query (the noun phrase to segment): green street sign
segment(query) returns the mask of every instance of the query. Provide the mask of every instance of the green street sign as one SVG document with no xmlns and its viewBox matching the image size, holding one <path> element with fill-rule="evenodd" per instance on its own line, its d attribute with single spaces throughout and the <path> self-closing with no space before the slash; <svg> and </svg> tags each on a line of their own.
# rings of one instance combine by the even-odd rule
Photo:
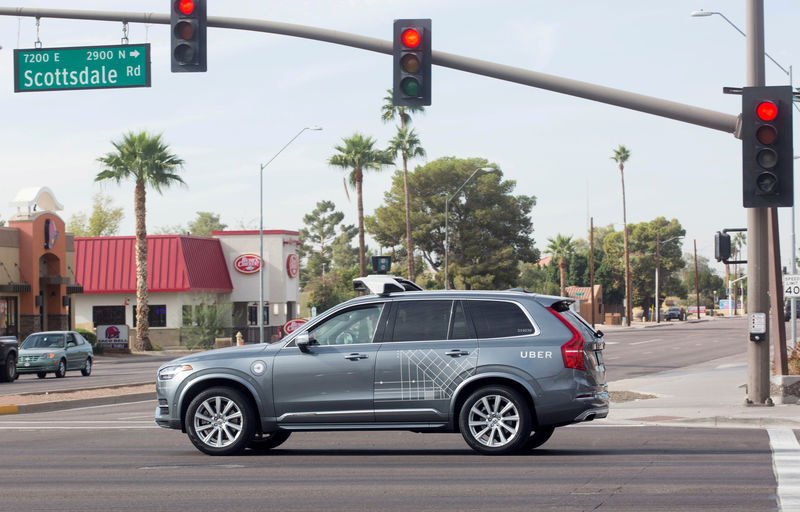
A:
<svg viewBox="0 0 800 512">
<path fill-rule="evenodd" d="M 14 51 L 14 87 L 16 92 L 144 87 L 151 87 L 150 58 L 150 43 L 142 44 L 78 47 L 19 49 Z"/>
</svg>

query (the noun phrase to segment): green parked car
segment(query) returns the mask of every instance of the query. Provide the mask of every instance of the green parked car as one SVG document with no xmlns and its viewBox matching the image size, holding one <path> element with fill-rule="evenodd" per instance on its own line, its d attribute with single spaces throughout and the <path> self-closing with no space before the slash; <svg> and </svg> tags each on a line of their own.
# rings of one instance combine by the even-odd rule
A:
<svg viewBox="0 0 800 512">
<path fill-rule="evenodd" d="M 80 370 L 83 376 L 91 375 L 93 360 L 93 352 L 91 344 L 78 333 L 73 331 L 53 331 L 30 334 L 20 347 L 17 365 L 18 374 L 35 373 L 40 378 L 45 378 L 48 373 L 54 373 L 56 377 L 60 378 L 65 376 L 67 370 Z"/>
</svg>

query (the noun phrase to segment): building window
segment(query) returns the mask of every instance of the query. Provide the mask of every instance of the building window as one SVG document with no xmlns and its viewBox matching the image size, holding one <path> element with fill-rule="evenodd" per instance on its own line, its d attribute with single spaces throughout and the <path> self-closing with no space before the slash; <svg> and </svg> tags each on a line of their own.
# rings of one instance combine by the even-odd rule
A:
<svg viewBox="0 0 800 512">
<path fill-rule="evenodd" d="M 93 323 L 96 328 L 99 325 L 121 325 L 125 324 L 125 306 L 93 306 Z"/>
<path fill-rule="evenodd" d="M 16 297 L 0 297 L 0 335 L 5 336 L 17 336 L 17 301 Z"/>
<path fill-rule="evenodd" d="M 149 305 L 148 322 L 150 327 L 167 327 L 166 318 L 166 305 Z M 136 327 L 136 306 L 133 306 L 133 327 Z"/>
<path fill-rule="evenodd" d="M 257 306 L 253 305 L 248 306 L 248 322 L 250 326 L 258 325 Z M 269 306 L 268 304 L 263 307 L 263 325 L 269 325 L 269 317 L 270 315 Z"/>
</svg>

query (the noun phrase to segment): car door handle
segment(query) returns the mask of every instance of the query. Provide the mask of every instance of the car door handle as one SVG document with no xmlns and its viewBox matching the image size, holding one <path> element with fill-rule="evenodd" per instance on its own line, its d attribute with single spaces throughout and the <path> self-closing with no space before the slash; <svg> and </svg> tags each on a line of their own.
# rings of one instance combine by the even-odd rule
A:
<svg viewBox="0 0 800 512">
<path fill-rule="evenodd" d="M 462 350 L 458 349 L 454 349 L 447 352 L 445 352 L 445 355 L 453 357 L 457 357 L 469 355 L 469 351 Z"/>
<path fill-rule="evenodd" d="M 366 354 L 354 353 L 350 353 L 352 354 L 344 355 L 345 359 L 356 361 L 354 360 L 365 359 L 369 356 Z"/>
</svg>

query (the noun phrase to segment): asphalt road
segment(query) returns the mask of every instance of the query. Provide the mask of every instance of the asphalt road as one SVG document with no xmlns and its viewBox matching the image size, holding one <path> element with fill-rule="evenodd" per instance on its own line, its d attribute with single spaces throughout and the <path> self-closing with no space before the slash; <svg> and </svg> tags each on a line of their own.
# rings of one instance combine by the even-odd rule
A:
<svg viewBox="0 0 800 512">
<path fill-rule="evenodd" d="M 607 371 L 606 378 L 609 382 L 683 367 L 728 356 L 744 353 L 748 342 L 746 336 L 746 320 L 742 318 L 717 318 L 699 323 L 672 321 L 658 327 L 608 330 L 605 334 L 606 348 L 604 352 L 604 359 Z"/>
<path fill-rule="evenodd" d="M 266 454 L 247 453 L 233 457 L 209 457 L 198 452 L 181 432 L 156 428 L 152 421 L 154 402 L 148 402 L 0 418 L 0 452 L 3 466 L 1 510 L 356 510 L 682 510 L 767 511 L 776 509 L 776 487 L 767 433 L 761 430 L 648 427 L 576 426 L 559 429 L 545 446 L 529 455 L 496 457 L 475 455 L 457 434 L 416 434 L 404 432 L 295 433 L 284 445 Z"/>
</svg>

